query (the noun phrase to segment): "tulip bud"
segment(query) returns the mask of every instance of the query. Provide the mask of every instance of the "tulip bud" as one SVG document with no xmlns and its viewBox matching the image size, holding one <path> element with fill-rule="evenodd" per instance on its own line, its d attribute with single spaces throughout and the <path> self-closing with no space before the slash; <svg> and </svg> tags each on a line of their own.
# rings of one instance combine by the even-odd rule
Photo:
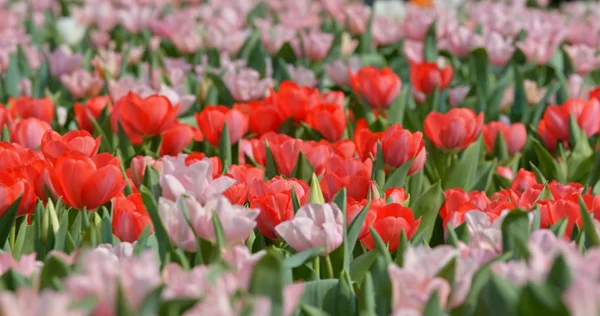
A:
<svg viewBox="0 0 600 316">
<path fill-rule="evenodd" d="M 369 180 L 369 186 L 367 195 L 367 199 L 370 201 L 372 200 L 381 198 L 380 190 L 375 182 L 371 180 L 370 182 Z"/>
<path fill-rule="evenodd" d="M 46 213 L 48 213 L 50 226 L 52 224 L 52 228 L 55 233 L 58 232 L 59 227 L 59 223 L 57 214 L 56 209 L 52 201 L 52 200 L 49 199 L 46 206 Z"/>
<path fill-rule="evenodd" d="M 309 203 L 324 204 L 325 201 L 321 187 L 319 183 L 319 180 L 315 174 L 313 173 L 310 184 Z"/>
</svg>

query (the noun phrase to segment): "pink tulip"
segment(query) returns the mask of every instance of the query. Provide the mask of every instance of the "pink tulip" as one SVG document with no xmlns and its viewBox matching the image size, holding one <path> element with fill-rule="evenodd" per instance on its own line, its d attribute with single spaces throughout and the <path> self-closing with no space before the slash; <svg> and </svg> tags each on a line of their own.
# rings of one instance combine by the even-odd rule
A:
<svg viewBox="0 0 600 316">
<path fill-rule="evenodd" d="M 462 103 L 468 94 L 472 87 L 468 86 L 459 86 L 452 88 L 448 89 L 448 96 L 449 104 L 453 107 L 455 107 Z"/>
<path fill-rule="evenodd" d="M 216 242 L 216 236 L 214 231 L 213 216 L 218 216 L 221 222 L 226 241 L 230 244 L 238 244 L 245 240 L 250 234 L 256 225 L 256 218 L 259 213 L 259 209 L 249 209 L 243 206 L 237 205 L 231 205 L 230 201 L 224 196 L 221 196 L 209 199 L 203 207 L 196 203 L 193 208 L 189 207 L 190 219 L 195 231 L 199 236 L 212 242 Z"/>
<path fill-rule="evenodd" d="M 330 64 L 325 65 L 324 68 L 325 72 L 330 79 L 337 85 L 342 86 L 350 86 L 350 81 L 349 72 L 353 73 L 359 70 L 360 66 L 360 60 L 357 58 L 349 58 L 348 60 L 344 61 L 337 60 Z"/>
<path fill-rule="evenodd" d="M 562 33 L 550 31 L 545 31 L 538 34 L 530 34 L 524 41 L 517 44 L 517 45 L 524 53 L 529 61 L 542 65 L 548 63 L 556 51 L 563 38 Z"/>
<path fill-rule="evenodd" d="M 585 45 L 567 45 L 565 49 L 571 60 L 576 72 L 580 75 L 584 76 L 595 69 L 600 65 L 600 57 L 596 53 L 596 49 Z"/>
<path fill-rule="evenodd" d="M 269 21 L 260 19 L 256 19 L 254 22 L 260 33 L 261 40 L 266 50 L 270 54 L 276 54 L 286 42 L 289 42 L 296 37 L 296 32 L 292 29 L 287 28 L 280 24 L 274 25 Z"/>
<path fill-rule="evenodd" d="M 405 18 L 403 22 L 404 27 L 403 28 L 404 33 L 408 39 L 422 42 L 425 38 L 430 26 L 434 19 L 430 12 L 415 6 L 408 6 L 405 14 Z"/>
<path fill-rule="evenodd" d="M 11 252 L 5 252 L 0 255 L 0 276 L 6 272 L 11 269 L 23 275 L 23 276 L 28 277 L 35 273 L 39 271 L 43 265 L 40 261 L 36 261 L 36 257 L 35 253 L 23 255 L 21 257 L 18 261 L 13 258 Z"/>
<path fill-rule="evenodd" d="M 252 254 L 248 248 L 244 245 L 237 245 L 230 248 L 223 248 L 221 254 L 224 261 L 233 269 L 237 271 L 240 282 L 244 287 L 250 286 L 249 285 L 255 264 L 266 254 L 266 250 L 262 250 Z"/>
<path fill-rule="evenodd" d="M 300 87 L 314 87 L 318 85 L 318 81 L 314 72 L 310 69 L 303 66 L 297 66 L 296 68 L 293 64 L 288 64 L 287 69 L 288 73 L 293 81 Z"/>
<path fill-rule="evenodd" d="M 223 79 L 234 99 L 240 102 L 245 102 L 262 99 L 266 96 L 269 90 L 274 84 L 273 78 L 267 78 L 261 79 L 259 73 L 254 69 L 245 67 L 245 68 L 234 70 L 230 70 L 223 75 Z"/>
<path fill-rule="evenodd" d="M 55 77 L 59 77 L 64 74 L 69 74 L 73 72 L 82 66 L 83 56 L 80 54 L 73 54 L 68 46 L 61 46 L 52 52 L 47 52 L 46 55 L 51 75 Z"/>
<path fill-rule="evenodd" d="M 576 279 L 563 294 L 563 299 L 569 310 L 570 314 L 574 316 L 582 316 L 595 315 L 600 309 L 600 284 L 594 280 L 585 277 L 581 277 Z"/>
<path fill-rule="evenodd" d="M 299 34 L 299 38 L 292 39 L 291 44 L 295 52 L 296 56 L 306 58 L 317 61 L 324 59 L 327 55 L 333 42 L 334 36 L 328 33 L 324 33 L 317 30 L 311 30 L 311 31 Z"/>
<path fill-rule="evenodd" d="M 300 208 L 293 219 L 279 224 L 275 229 L 278 234 L 293 248 L 298 252 L 301 252 L 316 247 L 323 247 L 326 251 L 321 255 L 327 255 L 339 247 L 343 240 L 343 214 L 335 204 L 308 204 Z"/>
<path fill-rule="evenodd" d="M 144 29 L 148 28 L 150 21 L 154 20 L 159 14 L 158 10 L 149 6 L 141 6 L 133 4 L 125 8 L 118 11 L 118 15 L 120 23 L 126 30 L 132 33 L 138 33 Z"/>
<path fill-rule="evenodd" d="M 515 49 L 512 43 L 508 40 L 504 38 L 500 34 L 495 32 L 491 32 L 485 37 L 483 45 L 486 49 L 491 63 L 496 66 L 504 66 L 509 61 L 513 54 Z"/>
<path fill-rule="evenodd" d="M 473 31 L 463 26 L 460 26 L 449 35 L 440 45 L 440 46 L 448 48 L 446 49 L 459 57 L 463 57 L 470 53 L 471 50 L 481 45 L 482 41 L 481 37 Z"/>
<path fill-rule="evenodd" d="M 423 42 L 410 40 L 411 39 L 406 39 L 403 44 L 403 53 L 405 58 L 412 64 L 420 64 L 423 62 L 424 46 Z"/>
<path fill-rule="evenodd" d="M 342 14 L 339 14 L 336 18 L 337 22 L 345 26 L 347 30 L 351 32 L 352 34 L 359 35 L 365 32 L 367 27 L 368 21 L 371 14 L 370 7 L 364 4 L 358 3 L 350 4 L 345 6 Z"/>
<path fill-rule="evenodd" d="M 7 315 L 34 316 L 40 315 L 57 316 L 82 316 L 87 314 L 83 311 L 70 307 L 74 303 L 68 294 L 53 291 L 48 289 L 38 293 L 36 289 L 25 287 L 21 287 L 14 292 L 4 291 L 0 295 L 0 315 Z"/>
<path fill-rule="evenodd" d="M 162 160 L 162 172 L 160 178 L 160 184 L 162 188 L 163 197 L 175 202 L 182 194 L 187 194 L 197 199 L 200 204 L 204 204 L 211 198 L 221 194 L 234 184 L 235 180 L 228 177 L 220 177 L 213 180 L 212 171 L 212 165 L 209 159 L 205 159 L 186 166 L 185 159 L 186 155 L 181 154 L 176 157 L 171 157 L 165 156 Z"/>
<path fill-rule="evenodd" d="M 79 99 L 87 99 L 92 98 L 98 95 L 101 91 L 104 85 L 104 81 L 101 77 L 96 74 L 92 74 L 84 69 L 79 69 L 71 74 L 65 74 L 61 75 L 60 80 L 63 85 L 67 88 L 74 98 Z"/>
<path fill-rule="evenodd" d="M 239 51 L 250 34 L 250 30 L 226 30 L 216 28 L 218 29 L 211 29 L 211 31 L 206 33 L 206 39 L 207 47 L 216 49 L 229 55 L 234 55 Z"/>
<path fill-rule="evenodd" d="M 379 16 L 374 18 L 372 27 L 372 31 L 373 41 L 376 47 L 383 46 L 392 44 L 396 42 L 402 38 L 403 34 L 402 26 L 401 22 L 395 19 L 389 17 L 383 16 Z"/>
<path fill-rule="evenodd" d="M 196 52 L 200 49 L 204 47 L 204 40 L 202 34 L 196 29 L 189 25 L 178 26 L 180 27 L 170 33 L 168 37 L 169 41 L 177 48 L 177 50 L 184 54 L 192 54 Z"/>
</svg>

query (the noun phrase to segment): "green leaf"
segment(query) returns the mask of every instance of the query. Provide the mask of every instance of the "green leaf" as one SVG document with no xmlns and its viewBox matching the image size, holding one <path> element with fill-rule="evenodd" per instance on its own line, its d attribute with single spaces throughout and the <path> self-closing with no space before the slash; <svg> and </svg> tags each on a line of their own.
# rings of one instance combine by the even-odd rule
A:
<svg viewBox="0 0 600 316">
<path fill-rule="evenodd" d="M 163 225 L 162 221 L 158 212 L 158 206 L 152 193 L 146 186 L 142 186 L 140 190 L 144 204 L 151 219 L 154 227 L 158 242 L 159 250 L 159 255 L 163 264 L 165 263 L 166 255 L 171 252 L 172 247 L 170 242 L 170 238 L 165 229 Z"/>
<path fill-rule="evenodd" d="M 439 298 L 439 294 L 438 290 L 435 290 L 431 295 L 427 303 L 423 312 L 423 316 L 440 316 L 444 315 L 444 314 L 440 305 Z"/>
<path fill-rule="evenodd" d="M 472 58 L 472 68 L 474 72 L 474 82 L 478 103 L 478 107 L 477 112 L 482 112 L 486 111 L 487 100 L 489 81 L 489 65 L 487 51 L 483 48 L 478 48 L 473 50 L 471 54 Z"/>
<path fill-rule="evenodd" d="M 10 131 L 8 127 L 8 125 L 5 125 L 2 130 L 2 134 L 1 141 L 4 142 L 12 142 L 11 139 L 10 135 Z"/>
<path fill-rule="evenodd" d="M 11 247 L 12 256 L 17 260 L 20 258 L 27 233 L 27 221 L 25 216 L 19 225 L 17 232 L 16 240 L 12 248 Z"/>
<path fill-rule="evenodd" d="M 548 182 L 546 178 L 536 165 L 534 165 L 531 161 L 529 162 L 533 172 L 534 172 L 536 179 L 537 182 L 540 183 L 546 183 Z"/>
<path fill-rule="evenodd" d="M 551 179 L 555 179 L 562 182 L 561 174 L 558 164 L 551 155 L 545 147 L 540 142 L 535 139 L 532 139 L 532 146 L 537 157 L 538 157 L 540 169 L 545 177 Z"/>
<path fill-rule="evenodd" d="M 325 202 L 322 190 L 321 189 L 317 176 L 313 173 L 310 183 L 310 189 L 308 202 L 311 203 L 324 204 Z"/>
<path fill-rule="evenodd" d="M 151 226 L 147 225 L 141 233 L 136 242 L 133 252 L 135 256 L 139 256 L 146 249 L 147 245 L 148 237 L 150 236 L 151 232 Z"/>
<path fill-rule="evenodd" d="M 293 170 L 291 176 L 293 178 L 301 179 L 302 180 L 306 181 L 310 181 L 311 177 L 314 172 L 314 168 L 307 158 L 306 157 L 301 151 L 299 155 L 296 165 Z"/>
<path fill-rule="evenodd" d="M 408 103 L 408 98 L 412 98 L 411 90 L 409 85 L 405 85 L 400 93 L 392 103 L 388 111 L 387 118 L 389 125 L 396 124 L 403 124 L 406 107 Z"/>
<path fill-rule="evenodd" d="M 587 182 L 585 187 L 592 187 L 592 188 L 597 184 L 600 179 L 600 151 L 597 151 L 595 155 L 593 166 Z"/>
<path fill-rule="evenodd" d="M 440 183 L 441 182 L 437 182 L 415 200 L 414 204 L 411 207 L 415 216 L 415 219 L 421 218 L 421 220 L 417 233 L 421 232 L 425 232 L 425 241 L 429 241 L 431 238 L 438 213 L 445 199 Z"/>
<path fill-rule="evenodd" d="M 337 279 L 326 279 L 324 280 L 309 281 L 304 283 L 304 292 L 302 297 L 301 302 L 306 305 L 321 309 L 323 309 L 327 303 L 327 299 L 332 297 L 331 296 L 339 282 Z"/>
<path fill-rule="evenodd" d="M 232 163 L 232 151 L 229 134 L 229 128 L 225 122 L 223 128 L 220 138 L 219 143 L 219 158 L 221 159 L 224 168 L 228 168 Z"/>
<path fill-rule="evenodd" d="M 360 293 L 359 298 L 359 314 L 362 315 L 373 316 L 377 315 L 376 312 L 376 306 L 373 280 L 370 273 L 366 271 L 365 277 L 361 285 Z"/>
<path fill-rule="evenodd" d="M 516 310 L 516 305 L 518 301 L 518 292 L 517 288 L 506 280 L 492 274 L 487 283 L 482 288 L 474 315 L 505 316 L 510 316 L 517 315 Z"/>
<path fill-rule="evenodd" d="M 117 286 L 116 300 L 115 315 L 118 316 L 133 316 L 136 314 L 135 313 L 129 303 L 121 284 L 119 283 Z"/>
<path fill-rule="evenodd" d="M 103 243 L 112 244 L 113 244 L 113 239 L 112 220 L 108 212 L 104 212 L 102 219 L 102 237 Z"/>
<path fill-rule="evenodd" d="M 40 290 L 47 288 L 51 288 L 58 289 L 54 288 L 55 280 L 59 281 L 65 277 L 69 275 L 70 270 L 67 264 L 56 256 L 51 255 L 45 260 L 44 265 L 41 271 L 40 278 Z"/>
<path fill-rule="evenodd" d="M 375 182 L 380 188 L 384 186 L 385 182 L 385 169 L 384 156 L 382 148 L 381 143 L 379 140 L 377 143 L 377 150 L 375 160 L 372 171 L 372 178 Z"/>
<path fill-rule="evenodd" d="M 268 140 L 265 140 L 266 163 L 265 178 L 266 180 L 271 179 L 278 175 L 277 168 L 274 159 Z"/>
<path fill-rule="evenodd" d="M 361 283 L 363 279 L 379 255 L 378 250 L 371 250 L 359 256 L 352 261 L 350 265 L 350 274 L 353 281 Z"/>
<path fill-rule="evenodd" d="M 210 79 L 219 92 L 219 103 L 226 106 L 231 107 L 235 101 L 229 90 L 224 82 L 219 75 L 208 71 L 205 75 L 208 79 Z"/>
<path fill-rule="evenodd" d="M 369 229 L 376 246 L 376 249 L 379 253 L 385 260 L 388 264 L 392 262 L 393 261 L 389 252 L 387 244 L 383 241 L 381 237 L 375 228 L 371 226 Z"/>
<path fill-rule="evenodd" d="M 588 247 L 595 246 L 600 246 L 600 239 L 593 223 L 592 217 L 584 201 L 582 196 L 579 196 L 579 200 L 580 212 L 583 225 L 583 231 L 586 237 L 586 244 Z"/>
<path fill-rule="evenodd" d="M 193 307 L 197 303 L 198 299 L 192 298 L 179 298 L 163 301 L 160 305 L 158 315 L 164 315 L 171 316 L 182 315 L 187 310 Z"/>
<path fill-rule="evenodd" d="M 413 159 L 410 159 L 400 167 L 393 171 L 385 183 L 383 187 L 383 191 L 386 191 L 391 188 L 401 188 L 405 186 L 405 184 L 408 172 L 413 162 Z"/>
<path fill-rule="evenodd" d="M 442 278 L 448 281 L 449 285 L 453 288 L 454 288 L 456 276 L 457 265 L 457 261 L 456 257 L 454 257 L 439 271 L 437 276 Z"/>
<path fill-rule="evenodd" d="M 19 97 L 20 93 L 19 92 L 19 84 L 21 79 L 21 75 L 19 69 L 18 54 L 15 52 L 9 54 L 9 62 L 4 79 L 4 90 L 8 96 L 15 98 Z"/>
<path fill-rule="evenodd" d="M 286 268 L 296 268 L 304 264 L 311 259 L 322 254 L 326 250 L 322 247 L 315 247 L 295 254 L 288 257 L 283 260 L 283 266 Z"/>
<path fill-rule="evenodd" d="M 268 297 L 271 301 L 271 315 L 282 315 L 283 311 L 283 298 L 284 286 L 283 271 L 284 269 L 282 261 L 273 252 L 269 252 L 256 263 L 253 271 L 249 288 L 250 294 Z"/>
<path fill-rule="evenodd" d="M 0 218 L 0 246 L 4 246 L 7 241 L 18 211 L 22 197 L 21 195 L 12 203 Z"/>
<path fill-rule="evenodd" d="M 146 296 L 140 307 L 138 309 L 138 316 L 154 316 L 159 309 L 160 304 L 162 300 L 161 297 L 164 287 L 165 286 L 159 286 L 154 289 L 148 294 Z"/>
<path fill-rule="evenodd" d="M 461 158 L 456 166 L 453 165 L 450 172 L 444 187 L 445 189 L 459 187 L 466 191 L 471 191 L 476 183 L 475 182 L 477 174 L 477 170 L 481 155 L 481 136 L 477 141 L 470 145 L 468 147 L 463 153 Z"/>
<path fill-rule="evenodd" d="M 361 34 L 359 44 L 360 46 L 358 51 L 362 54 L 367 54 L 373 51 L 374 49 L 372 34 L 371 30 L 375 15 L 374 13 L 371 13 L 368 20 L 367 25 L 367 29 Z M 350 19 L 350 16 L 346 15 L 345 19 Z"/>
<path fill-rule="evenodd" d="M 506 142 L 502 133 L 498 131 L 497 136 L 494 145 L 494 156 L 496 157 L 501 161 L 505 160 L 509 158 L 509 154 Z"/>
<path fill-rule="evenodd" d="M 118 128 L 119 144 L 119 148 L 122 155 L 123 155 L 124 161 L 121 162 L 125 164 L 125 165 L 129 165 L 129 161 L 136 155 L 135 150 L 129 139 L 129 137 L 125 132 L 121 124 L 117 122 Z"/>
<path fill-rule="evenodd" d="M 347 244 L 348 246 L 347 251 L 349 257 L 353 252 L 360 232 L 366 217 L 370 209 L 371 202 L 369 201 L 348 227 L 347 232 Z"/>
<path fill-rule="evenodd" d="M 159 182 L 160 177 L 158 171 L 153 167 L 147 165 L 143 176 L 142 184 L 149 189 L 152 194 L 157 197 L 162 196 L 162 189 Z"/>
<path fill-rule="evenodd" d="M 356 298 L 349 275 L 347 270 L 342 270 L 339 281 L 333 291 L 329 293 L 332 296 L 328 299 L 329 303 L 326 306 L 325 310 L 331 314 L 348 315 L 354 315 L 357 313 Z"/>
<path fill-rule="evenodd" d="M 410 247 L 410 243 L 407 236 L 406 231 L 402 229 L 400 234 L 400 238 L 399 245 L 397 249 L 395 254 L 394 261 L 397 265 L 401 267 L 403 266 L 404 254 L 406 250 Z"/>
<path fill-rule="evenodd" d="M 12 291 L 16 291 L 19 287 L 29 287 L 31 282 L 26 278 L 22 275 L 11 268 L 0 277 L 0 289 Z"/>
<path fill-rule="evenodd" d="M 514 260 L 522 258 L 527 259 L 530 257 L 528 246 L 530 231 L 529 219 L 528 218 L 527 213 L 519 210 L 514 210 L 509 213 L 502 222 L 502 234 L 503 248 L 504 252 L 512 252 Z"/>
<path fill-rule="evenodd" d="M 437 37 L 436 32 L 436 24 L 435 22 L 430 25 L 425 38 L 424 43 L 424 60 L 428 62 L 436 62 L 439 54 L 438 49 Z"/>
<path fill-rule="evenodd" d="M 297 195 L 294 187 L 292 187 L 292 192 L 291 196 L 292 200 L 292 203 L 294 214 L 296 214 L 300 207 L 300 201 Z"/>
<path fill-rule="evenodd" d="M 530 282 L 522 290 L 518 302 L 518 311 L 519 315 L 541 315 L 564 316 L 570 315 L 569 311 L 563 303 L 561 298 L 561 294 L 557 289 L 550 287 Z"/>
<path fill-rule="evenodd" d="M 569 287 L 572 282 L 573 277 L 571 273 L 570 268 L 562 254 L 559 254 L 555 259 L 548 273 L 546 281 L 548 284 L 553 285 L 561 291 L 565 290 Z"/>
<path fill-rule="evenodd" d="M 217 248 L 218 250 L 224 249 L 227 245 L 227 243 L 224 232 L 223 227 L 218 214 L 215 212 L 212 217 L 213 225 L 216 238 L 216 242 Z M 219 256 L 220 255 L 220 251 L 218 251 Z"/>
<path fill-rule="evenodd" d="M 514 63 L 513 68 L 515 81 L 514 92 L 514 99 L 513 104 L 510 109 L 510 113 L 511 121 L 520 121 L 527 122 L 526 117 L 526 110 L 528 113 L 528 106 L 527 104 L 525 90 L 523 74 L 522 74 L 518 64 Z"/>
</svg>

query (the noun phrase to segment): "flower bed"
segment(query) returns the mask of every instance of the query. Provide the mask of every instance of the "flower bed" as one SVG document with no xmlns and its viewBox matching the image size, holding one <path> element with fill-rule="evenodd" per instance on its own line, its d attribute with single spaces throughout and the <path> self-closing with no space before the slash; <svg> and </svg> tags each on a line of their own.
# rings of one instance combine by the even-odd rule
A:
<svg viewBox="0 0 600 316">
<path fill-rule="evenodd" d="M 341 0 L 197 1 L 137 0 L 33 1 L 3 1 L 0 49 L 0 128 L 0 315 L 534 315 L 595 315 L 599 312 L 600 198 L 600 92 L 599 23 L 600 5 L 578 1 L 553 10 L 543 1 L 426 1 L 377 3 L 374 8 Z"/>
</svg>

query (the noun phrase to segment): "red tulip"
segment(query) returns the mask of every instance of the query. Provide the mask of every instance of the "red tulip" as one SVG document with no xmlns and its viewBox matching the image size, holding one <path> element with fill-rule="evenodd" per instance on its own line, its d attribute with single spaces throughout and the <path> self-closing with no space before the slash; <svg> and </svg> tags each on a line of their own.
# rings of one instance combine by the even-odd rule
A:
<svg viewBox="0 0 600 316">
<path fill-rule="evenodd" d="M 199 113 L 196 113 L 196 120 L 201 131 L 208 142 L 215 147 L 219 145 L 219 143 L 224 125 L 227 123 L 231 145 L 237 143 L 248 130 L 248 116 L 238 109 L 231 109 L 225 106 L 220 105 L 218 106 L 208 106 Z"/>
<path fill-rule="evenodd" d="M 567 218 L 567 225 L 563 239 L 570 240 L 575 222 L 582 228 L 582 220 L 580 214 L 580 208 L 578 202 L 578 196 L 574 199 L 562 200 L 548 200 L 540 202 L 540 221 L 541 227 L 546 228 L 558 223 L 562 218 Z"/>
<path fill-rule="evenodd" d="M 344 108 L 345 106 L 345 94 L 341 91 L 327 91 L 329 92 L 324 92 L 319 95 L 319 103 L 331 104 L 335 104 L 339 106 L 340 108 Z"/>
<path fill-rule="evenodd" d="M 38 153 L 14 143 L 0 142 L 0 170 L 3 170 L 11 168 L 18 167 L 24 164 L 29 161 L 42 159 L 41 155 L 38 155 Z"/>
<path fill-rule="evenodd" d="M 497 166 L 496 169 L 496 174 L 497 174 L 503 178 L 509 180 L 513 181 L 515 176 L 513 170 L 510 168 L 502 166 Z"/>
<path fill-rule="evenodd" d="M 512 182 L 510 188 L 517 192 L 521 193 L 528 189 L 534 185 L 538 183 L 534 173 L 521 168 L 517 173 L 516 178 Z"/>
<path fill-rule="evenodd" d="M 50 175 L 54 188 L 59 196 L 62 196 L 65 203 L 80 210 L 85 208 L 92 210 L 110 201 L 123 187 L 124 181 L 118 158 L 114 157 L 107 153 L 102 153 L 91 158 L 77 151 L 72 151 L 57 158 Z"/>
<path fill-rule="evenodd" d="M 159 149 L 159 154 L 162 156 L 168 155 L 175 156 L 180 153 L 192 142 L 194 135 L 194 131 L 192 127 L 188 125 L 176 123 L 161 133 L 162 140 Z"/>
<path fill-rule="evenodd" d="M 277 101 L 283 112 L 285 118 L 289 118 L 291 117 L 297 122 L 304 120 L 308 112 L 317 105 L 319 94 L 318 90 L 308 87 L 299 87 L 295 82 L 285 81 L 280 84 L 277 94 Z"/>
<path fill-rule="evenodd" d="M 372 226 L 380 236 L 384 243 L 388 244 L 388 251 L 394 251 L 398 248 L 401 232 L 403 229 L 409 239 L 415 234 L 420 224 L 421 218 L 415 220 L 412 210 L 397 203 L 393 203 L 384 206 L 377 210 L 376 220 Z M 371 250 L 377 247 L 370 232 L 361 240 L 367 249 Z"/>
<path fill-rule="evenodd" d="M 143 156 L 139 155 L 134 157 L 131 161 L 130 168 L 125 171 L 129 179 L 131 179 L 135 186 L 139 188 L 143 182 L 146 169 L 147 166 L 155 167 L 159 164 L 152 157 L 148 156 Z"/>
<path fill-rule="evenodd" d="M 371 203 L 368 211 L 358 236 L 359 240 L 366 236 L 369 232 L 369 228 L 373 225 L 377 216 L 377 210 L 386 205 L 385 201 L 382 199 L 375 199 L 370 201 Z M 364 208 L 369 202 L 366 198 L 359 202 L 349 197 L 347 205 L 347 209 L 346 222 L 348 228 Z"/>
<path fill-rule="evenodd" d="M 22 96 L 15 99 L 9 98 L 9 105 L 12 115 L 16 118 L 26 119 L 32 117 L 50 123 L 54 120 L 55 112 L 54 105 L 51 98 L 46 98 L 36 99 L 29 97 Z"/>
<path fill-rule="evenodd" d="M 389 108 L 394 100 L 400 92 L 401 88 L 401 79 L 388 67 L 378 69 L 372 66 L 367 66 L 362 68 L 357 73 L 350 73 L 351 84 L 357 96 L 363 96 L 365 100 L 372 108 L 379 109 Z"/>
<path fill-rule="evenodd" d="M 117 132 L 117 123 L 120 123 L 124 131 L 129 137 L 132 144 L 140 144 L 143 138 L 155 136 L 159 135 L 175 123 L 177 112 L 179 108 L 178 104 L 174 106 L 171 103 L 166 97 L 159 95 L 152 95 L 146 98 L 142 98 L 133 92 L 129 92 L 126 96 L 122 97 L 115 105 L 111 115 L 111 119 L 113 131 Z"/>
<path fill-rule="evenodd" d="M 250 184 L 254 183 L 254 180 L 262 181 L 264 177 L 264 169 L 253 167 L 249 165 L 233 165 L 229 168 L 229 172 L 227 175 L 236 180 L 236 183 L 229 188 L 223 193 L 230 201 L 233 204 L 243 205 L 247 201 L 248 197 L 247 197 Z"/>
<path fill-rule="evenodd" d="M 563 184 L 553 179 L 548 185 L 548 187 L 554 199 L 565 199 L 569 198 L 573 196 L 578 196 L 582 194 L 584 189 L 583 185 L 579 183 L 573 183 Z"/>
<path fill-rule="evenodd" d="M 554 151 L 556 147 L 557 142 L 568 142 L 570 134 L 570 116 L 573 115 L 581 129 L 585 132 L 588 137 L 592 136 L 600 131 L 600 102 L 595 99 L 588 101 L 577 99 L 572 99 L 566 101 L 562 106 L 550 105 L 546 110 L 543 117 L 538 124 L 538 133 L 550 151 Z"/>
<path fill-rule="evenodd" d="M 350 158 L 344 159 L 340 157 L 334 156 L 330 159 L 327 171 L 320 181 L 320 185 L 322 190 L 325 201 L 331 201 L 336 194 L 343 188 L 346 188 L 348 197 L 358 201 L 365 199 L 367 195 L 372 168 L 372 162 L 369 158 L 364 162 L 357 158 Z"/>
<path fill-rule="evenodd" d="M 404 202 L 408 199 L 408 195 L 405 189 L 403 188 L 389 188 L 389 189 L 385 191 L 385 194 L 386 200 L 390 200 L 390 198 L 393 203 L 397 203 L 400 204 Z"/>
<path fill-rule="evenodd" d="M 410 131 L 404 129 L 398 124 L 394 124 L 385 131 L 382 140 L 382 147 L 385 163 L 390 166 L 397 168 L 408 162 L 410 159 L 414 159 L 412 162 L 407 175 L 412 175 L 422 170 L 425 164 L 426 154 L 422 132 L 411 133 Z"/>
<path fill-rule="evenodd" d="M 90 134 L 90 133 L 84 130 L 72 130 L 61 136 L 61 135 L 54 131 L 48 130 L 44 135 L 41 142 L 41 150 L 46 159 L 53 161 L 60 156 L 71 151 L 77 151 L 89 157 L 92 157 L 97 154 L 101 141 L 101 136 L 95 139 Z"/>
<path fill-rule="evenodd" d="M 114 235 L 124 242 L 135 242 L 143 231 L 149 224 L 153 232 L 153 229 L 151 219 L 145 208 L 141 195 L 139 193 L 130 195 L 127 197 L 119 197 L 115 199 L 112 223 L 113 231 Z"/>
<path fill-rule="evenodd" d="M 326 139 L 332 142 L 339 140 L 342 136 L 346 128 L 346 117 L 342 108 L 335 104 L 319 104 L 308 113 L 306 121 L 308 125 L 320 133 Z"/>
<path fill-rule="evenodd" d="M 435 63 L 427 62 L 419 64 L 411 64 L 410 73 L 411 82 L 415 90 L 428 95 L 434 92 L 436 88 L 443 90 L 449 85 L 453 77 L 453 70 L 451 66 L 447 66 L 442 69 Z"/>
<path fill-rule="evenodd" d="M 341 140 L 330 145 L 332 146 L 333 152 L 343 158 L 352 158 L 357 151 L 357 147 L 352 140 L 344 139 L 346 140 Z"/>
<path fill-rule="evenodd" d="M 257 219 L 257 227 L 262 234 L 271 239 L 275 239 L 277 236 L 275 231 L 275 227 L 282 222 L 293 219 L 292 188 L 293 188 L 298 198 L 301 205 L 307 202 L 309 194 L 309 187 L 307 183 L 301 180 L 293 179 L 284 179 L 276 177 L 272 179 L 264 182 L 257 179 L 250 185 L 248 196 L 251 208 L 257 208 L 261 211 Z"/>
<path fill-rule="evenodd" d="M 474 210 L 484 211 L 491 202 L 484 192 L 474 191 L 467 193 L 458 187 L 454 189 L 448 189 L 444 192 L 446 199 L 441 208 L 439 213 L 443 220 L 443 226 L 446 227 L 448 223 L 452 221 L 457 226 L 464 222 L 464 215 L 468 212 Z"/>
<path fill-rule="evenodd" d="M 258 139 L 249 139 L 252 149 L 252 155 L 254 160 L 259 164 L 266 167 L 266 143 L 267 141 L 271 149 L 279 147 L 282 143 L 288 140 L 293 139 L 289 136 L 284 134 L 277 134 L 273 132 L 266 133 Z M 295 160 L 294 163 L 295 166 Z"/>
<path fill-rule="evenodd" d="M 92 123 L 91 119 L 97 120 L 107 106 L 110 112 L 112 107 L 110 100 L 110 96 L 100 96 L 89 99 L 84 105 L 78 102 L 74 104 L 74 112 L 77 123 L 80 129 L 86 130 L 91 133 L 94 131 L 94 127 Z"/>
<path fill-rule="evenodd" d="M 41 144 L 43 135 L 49 130 L 51 130 L 51 126 L 46 122 L 38 119 L 34 117 L 30 117 L 19 121 L 13 125 L 11 130 L 10 137 L 12 141 L 24 147 L 31 149 L 37 149 Z"/>
<path fill-rule="evenodd" d="M 463 149 L 467 147 L 476 140 L 482 128 L 483 122 L 483 113 L 476 115 L 473 110 L 464 108 L 455 108 L 444 114 L 437 112 L 430 112 L 425 119 L 424 124 L 425 135 L 434 143 L 437 148 L 448 150 Z"/>
<path fill-rule="evenodd" d="M 7 210 L 16 200 L 20 196 L 24 193 L 27 181 L 23 179 L 16 179 L 5 171 L 1 171 L 0 174 L 0 217 L 4 215 Z M 23 215 L 28 212 L 21 212 L 22 208 L 20 206 L 19 211 L 19 215 Z M 24 202 L 23 200 L 20 205 Z"/>
<path fill-rule="evenodd" d="M 373 133 L 369 128 L 365 119 L 359 119 L 356 123 L 354 134 L 354 141 L 356 146 L 356 150 L 360 158 L 364 160 L 376 156 L 377 146 L 377 142 L 383 138 L 384 133 L 382 132 Z"/>
<path fill-rule="evenodd" d="M 296 165 L 298 160 L 299 154 L 303 146 L 303 141 L 299 139 L 289 138 L 281 143 L 280 145 L 270 145 L 271 150 L 277 170 L 280 174 L 287 177 L 291 176 L 292 173 Z"/>
<path fill-rule="evenodd" d="M 329 160 L 332 154 L 332 148 L 327 144 L 320 142 L 308 141 L 304 141 L 302 145 L 301 150 L 314 169 L 315 175 L 319 176 L 323 175 L 326 170 Z"/>
<path fill-rule="evenodd" d="M 600 101 L 600 87 L 598 87 L 589 92 L 589 100 L 596 99 L 598 101 Z"/>
<path fill-rule="evenodd" d="M 251 107 L 249 114 L 249 131 L 260 136 L 264 135 L 268 132 L 277 132 L 281 127 L 285 120 L 285 116 L 281 109 L 276 105 L 271 105 L 264 102 L 255 102 Z"/>
<path fill-rule="evenodd" d="M 4 127 L 4 126 L 8 126 L 12 119 L 12 117 L 9 111 L 6 107 L 2 106 L 0 106 L 0 130 L 1 132 Z"/>
<path fill-rule="evenodd" d="M 526 143 L 527 135 L 525 126 L 521 123 L 515 123 L 509 126 L 502 122 L 491 122 L 483 126 L 483 138 L 486 148 L 489 153 L 494 154 L 495 143 L 498 133 L 502 133 L 504 139 L 508 150 L 509 155 L 513 155 L 522 149 Z"/>
</svg>

